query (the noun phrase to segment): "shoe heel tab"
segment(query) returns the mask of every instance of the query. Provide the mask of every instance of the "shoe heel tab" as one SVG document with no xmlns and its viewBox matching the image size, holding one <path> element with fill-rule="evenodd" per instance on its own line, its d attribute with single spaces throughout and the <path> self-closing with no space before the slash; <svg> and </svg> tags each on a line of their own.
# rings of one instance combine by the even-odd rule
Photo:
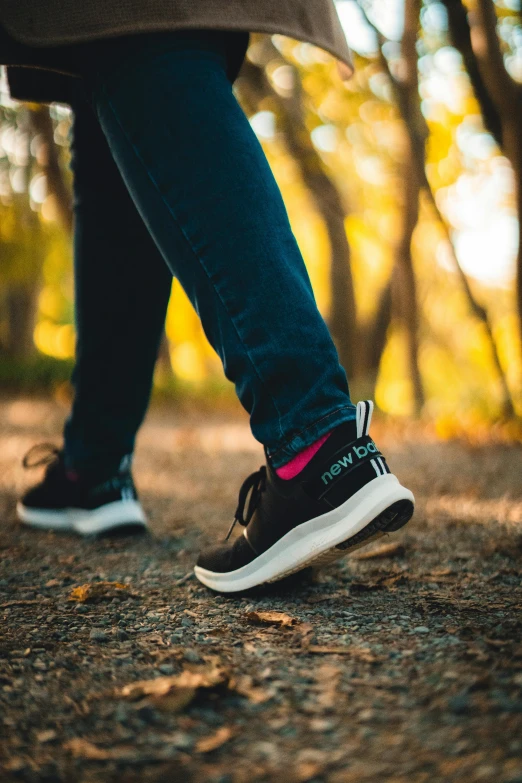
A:
<svg viewBox="0 0 522 783">
<path fill-rule="evenodd" d="M 357 438 L 363 437 L 364 435 L 368 435 L 374 407 L 374 404 L 372 400 L 366 400 L 357 402 L 356 413 L 356 418 Z"/>
</svg>

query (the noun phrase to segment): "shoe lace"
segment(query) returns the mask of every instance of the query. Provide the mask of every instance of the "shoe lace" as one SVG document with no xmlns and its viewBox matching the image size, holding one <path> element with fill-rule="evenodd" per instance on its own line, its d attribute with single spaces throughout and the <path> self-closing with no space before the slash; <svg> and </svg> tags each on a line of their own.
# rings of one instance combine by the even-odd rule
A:
<svg viewBox="0 0 522 783">
<path fill-rule="evenodd" d="M 247 477 L 240 488 L 238 502 L 233 521 L 225 539 L 227 542 L 235 527 L 236 523 L 246 527 L 250 521 L 257 507 L 262 494 L 266 488 L 266 481 L 267 475 L 266 466 L 262 465 L 260 469 Z M 246 503 L 249 492 L 250 496 L 247 508 L 246 515 L 244 515 Z"/>
<path fill-rule="evenodd" d="M 59 459 L 61 454 L 61 450 L 53 444 L 49 443 L 43 443 L 39 444 L 36 444 L 30 448 L 23 458 L 22 465 L 25 469 L 31 469 L 46 465 L 49 465 Z"/>
</svg>

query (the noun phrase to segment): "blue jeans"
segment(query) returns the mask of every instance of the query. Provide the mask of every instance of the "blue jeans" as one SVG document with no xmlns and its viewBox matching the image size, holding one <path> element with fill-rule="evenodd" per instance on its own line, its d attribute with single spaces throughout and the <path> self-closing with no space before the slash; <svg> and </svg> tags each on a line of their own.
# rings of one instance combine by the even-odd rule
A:
<svg viewBox="0 0 522 783">
<path fill-rule="evenodd" d="M 75 180 L 75 248 L 78 343 L 74 404 L 65 435 L 67 461 L 77 466 L 129 453 L 148 404 L 154 363 L 166 310 L 172 274 L 179 280 L 199 316 L 208 339 L 222 360 L 224 371 L 250 417 L 252 433 L 265 447 L 276 468 L 341 422 L 356 418 L 345 375 L 327 328 L 317 308 L 307 271 L 291 228 L 282 198 L 262 149 L 231 88 L 237 71 L 230 64 L 230 52 L 237 49 L 240 33 L 212 31 L 182 31 L 125 37 L 82 46 L 78 59 L 84 69 L 83 96 L 75 110 L 72 151 Z"/>
</svg>

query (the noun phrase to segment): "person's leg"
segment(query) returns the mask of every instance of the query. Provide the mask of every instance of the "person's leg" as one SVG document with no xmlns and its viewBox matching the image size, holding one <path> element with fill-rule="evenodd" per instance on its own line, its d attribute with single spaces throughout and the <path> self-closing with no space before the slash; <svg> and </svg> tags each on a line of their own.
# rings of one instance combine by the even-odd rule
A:
<svg viewBox="0 0 522 783">
<path fill-rule="evenodd" d="M 76 361 L 73 379 L 75 395 L 71 415 L 65 426 L 65 462 L 78 471 L 110 475 L 116 470 L 123 456 L 133 453 L 135 437 L 147 409 L 159 344 L 163 329 L 172 281 L 172 276 L 140 216 L 119 173 L 91 105 L 86 101 L 83 89 L 79 89 L 73 105 L 72 152 L 71 166 L 74 176 L 74 257 L 77 342 Z"/>
<path fill-rule="evenodd" d="M 312 564 L 326 563 L 382 533 L 400 528 L 413 514 L 413 495 L 397 481 L 368 433 L 373 405 L 369 400 L 354 406 L 349 397 L 346 377 L 325 324 L 316 307 L 310 283 L 278 189 L 261 148 L 234 97 L 226 70 L 227 43 L 235 34 L 195 31 L 183 34 L 149 35 L 107 44 L 98 53 L 95 78 L 91 81 L 92 99 L 112 153 L 136 205 L 169 266 L 185 288 L 250 417 L 253 434 L 265 447 L 268 463 L 243 482 L 234 519 L 245 526 L 245 532 L 232 543 L 204 551 L 199 557 L 195 575 L 205 584 L 216 590 L 235 592 L 278 578 Z M 311 453 L 291 476 L 279 476 L 277 470 L 308 449 Z"/>
<path fill-rule="evenodd" d="M 48 464 L 43 480 L 24 494 L 17 506 L 18 517 L 25 523 L 37 528 L 69 530 L 84 534 L 102 533 L 130 526 L 142 531 L 147 522 L 134 486 L 130 467 L 135 437 L 148 405 L 155 362 L 169 298 L 172 276 L 128 193 L 91 106 L 79 87 L 73 104 L 72 165 L 74 176 L 74 256 L 77 341 L 76 362 L 73 378 L 75 395 L 71 414 L 65 426 L 63 450 L 43 454 L 40 447 L 28 456 L 27 463 Z"/>
<path fill-rule="evenodd" d="M 174 275 L 179 279 L 200 316 L 206 334 L 222 360 L 227 377 L 234 382 L 240 400 L 250 415 L 253 434 L 266 448 L 277 468 L 337 425 L 355 417 L 345 375 L 326 326 L 316 306 L 310 282 L 279 191 L 260 144 L 234 96 L 226 70 L 227 41 L 233 33 L 201 32 L 145 35 L 97 46 L 95 60 L 85 77 L 91 79 L 93 104 L 113 155 L 137 207 Z"/>
</svg>

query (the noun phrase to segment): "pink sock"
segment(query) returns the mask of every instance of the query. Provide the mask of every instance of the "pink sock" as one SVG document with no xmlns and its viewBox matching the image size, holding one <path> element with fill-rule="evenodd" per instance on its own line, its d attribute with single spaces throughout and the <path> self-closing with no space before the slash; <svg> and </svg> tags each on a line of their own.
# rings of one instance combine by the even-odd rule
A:
<svg viewBox="0 0 522 783">
<path fill-rule="evenodd" d="M 291 479 L 301 472 L 332 433 L 329 432 L 307 447 L 288 462 L 282 466 L 278 467 L 275 471 L 280 478 L 287 480 Z"/>
</svg>

